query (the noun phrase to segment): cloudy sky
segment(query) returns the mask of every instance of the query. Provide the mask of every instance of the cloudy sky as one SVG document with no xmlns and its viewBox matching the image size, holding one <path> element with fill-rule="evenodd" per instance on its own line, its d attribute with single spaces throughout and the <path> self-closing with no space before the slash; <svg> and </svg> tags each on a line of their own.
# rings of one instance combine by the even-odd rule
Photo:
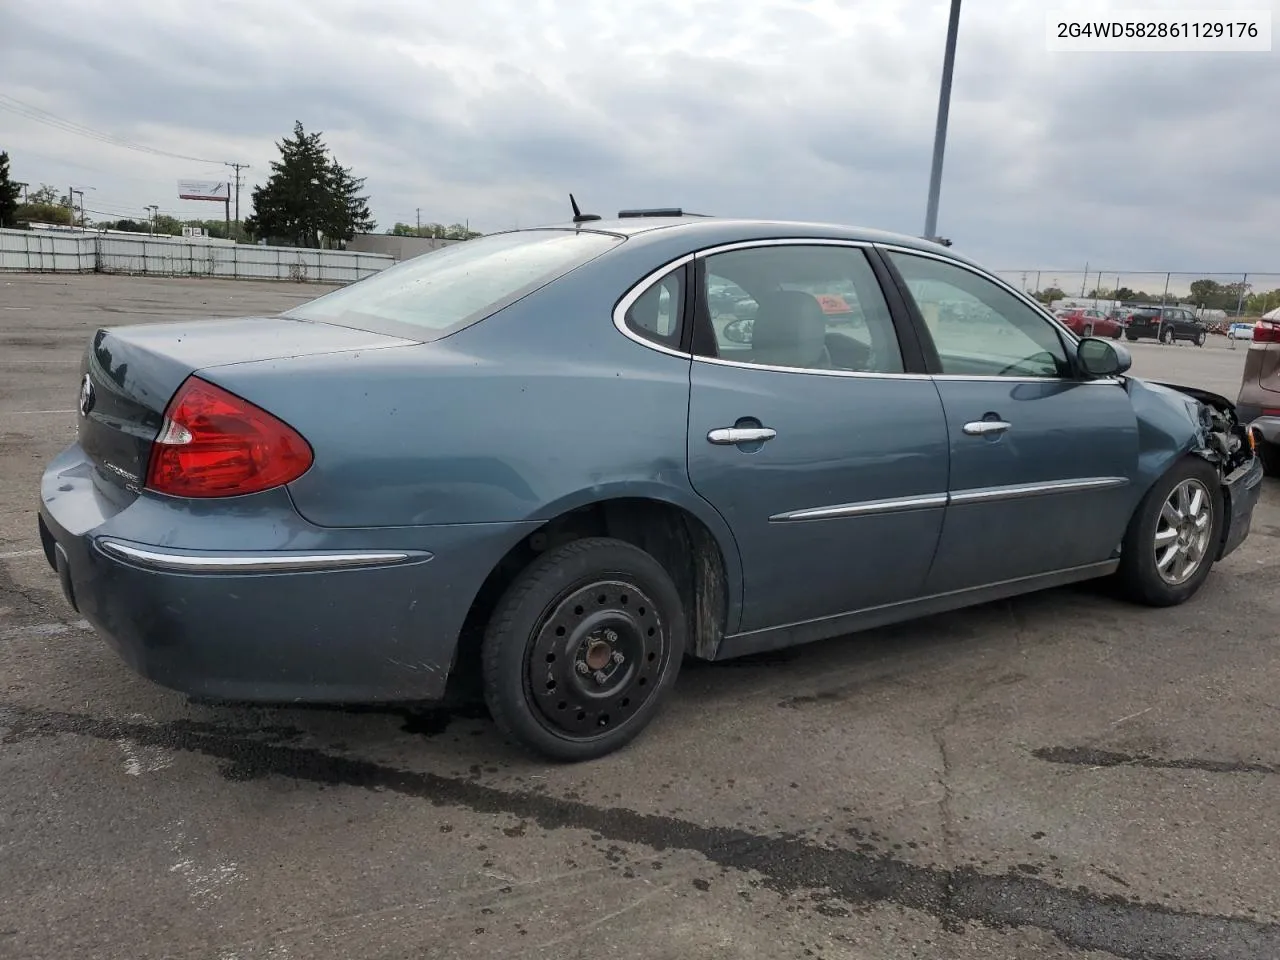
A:
<svg viewBox="0 0 1280 960">
<path fill-rule="evenodd" d="M 248 162 L 250 184 L 265 176 L 278 139 L 297 121 L 322 133 L 340 160 L 365 178 L 379 230 L 414 217 L 493 230 L 564 219 L 571 189 L 585 208 L 604 213 L 630 206 L 678 205 L 715 214 L 831 220 L 922 233 L 948 0 L 96 0 L 0 0 L 0 92 L 66 120 L 161 150 L 196 158 Z M 1074 54 L 1046 52 L 1044 0 L 966 0 L 962 16 L 938 231 L 993 268 L 1192 270 L 1280 270 L 1280 53 Z M 176 179 L 226 176 L 221 166 L 123 149 L 0 109 L 0 148 L 9 150 L 15 179 L 83 187 L 88 210 L 139 218 L 149 202 L 183 217 L 218 216 L 220 207 L 176 199 Z M 1174 0 L 1096 1 L 1092 8 L 1203 8 Z M 1213 8 L 1267 7 L 1273 0 L 1214 0 Z"/>
</svg>

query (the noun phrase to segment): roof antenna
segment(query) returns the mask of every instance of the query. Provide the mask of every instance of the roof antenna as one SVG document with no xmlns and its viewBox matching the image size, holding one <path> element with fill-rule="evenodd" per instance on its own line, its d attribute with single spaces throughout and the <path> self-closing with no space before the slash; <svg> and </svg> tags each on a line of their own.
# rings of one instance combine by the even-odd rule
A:
<svg viewBox="0 0 1280 960">
<path fill-rule="evenodd" d="M 573 219 L 574 224 L 599 220 L 602 218 L 598 215 L 592 214 L 583 214 L 580 209 L 572 193 L 570 193 L 569 197 L 574 216 Z"/>
</svg>

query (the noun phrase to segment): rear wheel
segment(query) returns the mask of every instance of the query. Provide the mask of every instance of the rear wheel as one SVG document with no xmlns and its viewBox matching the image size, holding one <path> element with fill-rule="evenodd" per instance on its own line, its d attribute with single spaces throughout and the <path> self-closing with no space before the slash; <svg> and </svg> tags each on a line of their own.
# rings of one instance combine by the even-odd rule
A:
<svg viewBox="0 0 1280 960">
<path fill-rule="evenodd" d="M 1112 334 L 1112 339 L 1119 340 L 1122 334 L 1122 329 L 1120 326 L 1116 326 Z"/>
<path fill-rule="evenodd" d="M 1206 341 L 1206 333 L 1202 330 L 1197 332 L 1194 342 L 1199 347 L 1203 347 Z"/>
<path fill-rule="evenodd" d="M 1160 343 L 1168 345 L 1174 343 L 1173 333 L 1170 328 L 1165 328 L 1160 331 L 1158 339 Z"/>
<path fill-rule="evenodd" d="M 1184 602 L 1196 593 L 1210 571 L 1222 528 L 1223 501 L 1217 471 L 1206 462 L 1192 455 L 1177 463 L 1150 489 L 1137 508 L 1124 538 L 1117 579 L 1125 596 L 1133 601 L 1153 606 L 1172 606 Z"/>
<path fill-rule="evenodd" d="M 1135 334 L 1126 333 L 1126 339 L 1131 342 L 1135 342 L 1140 338 Z"/>
<path fill-rule="evenodd" d="M 483 681 L 486 702 L 498 728 L 527 748 L 555 760 L 580 761 L 603 756 L 629 743 L 652 719 L 676 679 L 683 656 L 687 626 L 681 598 L 667 571 L 651 555 L 625 542 L 607 538 L 590 538 L 571 542 L 542 556 L 521 574 L 499 602 L 487 628 L 482 647 Z"/>
</svg>

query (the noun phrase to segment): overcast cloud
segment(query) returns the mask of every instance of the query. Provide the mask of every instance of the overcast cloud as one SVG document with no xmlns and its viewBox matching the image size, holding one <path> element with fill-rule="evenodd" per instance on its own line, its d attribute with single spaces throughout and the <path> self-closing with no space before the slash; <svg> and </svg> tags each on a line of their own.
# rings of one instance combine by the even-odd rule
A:
<svg viewBox="0 0 1280 960">
<path fill-rule="evenodd" d="M 675 205 L 716 214 L 831 220 L 918 234 L 922 231 L 948 0 L 144 0 L 0 0 L 0 91 L 64 118 L 150 146 L 191 156 L 249 162 L 249 184 L 265 177 L 278 140 L 300 119 L 364 178 L 380 231 L 399 221 L 462 222 L 486 231 L 565 219 L 571 189 L 585 208 L 608 214 L 629 206 Z M 1279 271 L 1280 54 L 1066 54 L 1045 52 L 1043 0 L 966 0 L 962 14 L 939 226 L 963 251 L 998 269 L 1100 267 L 1118 269 Z M 0 148 L 10 151 L 15 179 L 86 187 L 85 206 L 105 214 L 140 217 L 149 202 L 182 217 L 218 216 L 220 207 L 175 199 L 177 178 L 222 178 L 225 168 L 125 151 L 0 111 Z M 1195 8 L 1204 4 L 1131 0 L 1115 7 Z M 1267 7 L 1271 0 L 1214 0 L 1215 8 Z"/>
</svg>

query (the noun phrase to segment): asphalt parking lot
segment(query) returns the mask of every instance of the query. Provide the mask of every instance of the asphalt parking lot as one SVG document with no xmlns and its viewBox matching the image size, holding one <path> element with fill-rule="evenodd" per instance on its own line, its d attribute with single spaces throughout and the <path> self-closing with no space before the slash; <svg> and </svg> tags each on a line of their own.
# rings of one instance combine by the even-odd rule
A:
<svg viewBox="0 0 1280 960">
<path fill-rule="evenodd" d="M 67 606 L 37 544 L 34 507 L 42 464 L 74 436 L 77 362 L 97 325 L 279 310 L 319 292 L 315 285 L 5 274 L 0 277 L 0 958 L 60 958 L 540 958 L 1185 958 L 1235 960 L 1280 957 L 1280 553 L 1280 485 L 1269 480 L 1248 543 L 1217 568 L 1196 600 L 1172 611 L 1127 607 L 1091 586 L 1048 592 L 747 661 L 687 667 L 667 710 L 630 749 L 585 766 L 548 766 L 516 753 L 475 709 L 271 709 L 201 705 L 135 677 Z M 1205 348 L 1134 343 L 1135 373 L 1236 395 L 1244 353 L 1217 336 Z"/>
</svg>

